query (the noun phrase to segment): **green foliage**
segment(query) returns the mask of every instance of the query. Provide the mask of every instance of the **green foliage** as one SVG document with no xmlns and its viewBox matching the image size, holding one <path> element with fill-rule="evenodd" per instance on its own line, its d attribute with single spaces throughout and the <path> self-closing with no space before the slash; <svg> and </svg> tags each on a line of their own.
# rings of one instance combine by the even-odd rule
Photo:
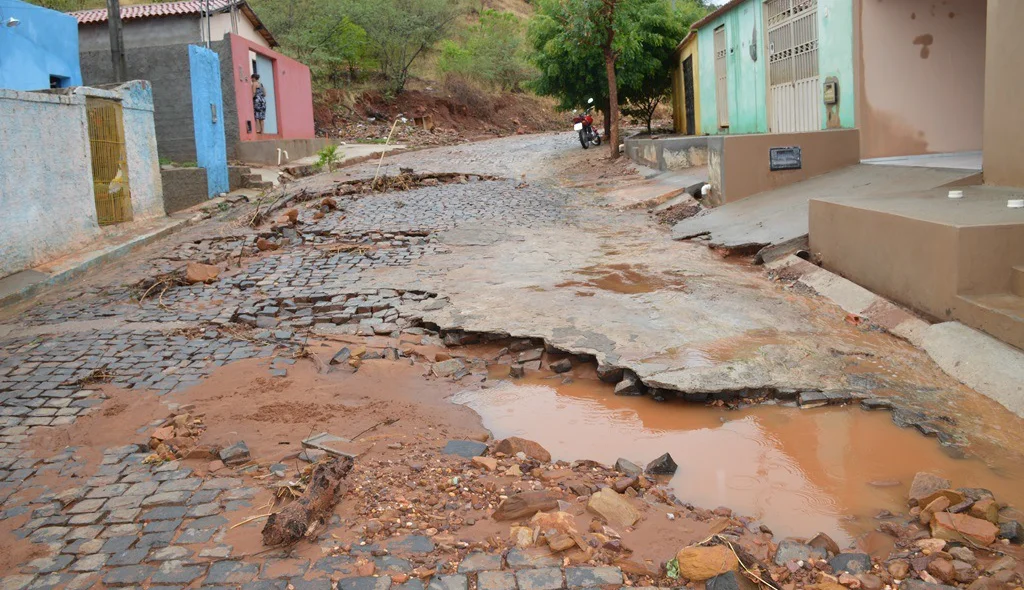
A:
<svg viewBox="0 0 1024 590">
<path fill-rule="evenodd" d="M 88 9 L 98 7 L 96 0 L 26 0 L 28 3 L 63 12 L 70 12 Z"/>
<path fill-rule="evenodd" d="M 508 91 L 518 91 L 531 74 L 525 51 L 523 26 L 518 16 L 510 12 L 502 12 L 486 9 L 480 13 L 479 22 L 468 28 L 461 43 L 449 40 L 442 42 L 439 68 L 442 73 L 460 75 L 483 85 Z"/>
<path fill-rule="evenodd" d="M 374 66 L 367 49 L 366 31 L 351 21 L 350 10 L 351 0 L 294 0 L 284 3 L 277 0 L 249 0 L 253 8 L 282 45 L 283 52 L 298 59 L 310 67 L 313 78 L 321 85 L 338 86 L 344 81 L 352 81 L 361 69 Z"/>
<path fill-rule="evenodd" d="M 342 154 L 336 144 L 329 144 L 317 152 L 318 158 L 316 165 L 320 168 L 326 168 L 328 172 L 333 171 L 333 168 L 341 158 Z"/>
<path fill-rule="evenodd" d="M 666 576 L 672 580 L 679 579 L 680 575 L 678 559 L 674 558 L 666 563 Z"/>
<path fill-rule="evenodd" d="M 409 70 L 413 62 L 448 36 L 457 18 L 464 13 L 462 0 L 378 0 L 371 2 L 364 0 L 345 0 L 348 4 L 348 13 L 353 21 L 366 32 L 366 44 L 387 84 L 387 89 L 394 94 L 402 93 L 409 76 Z"/>
<path fill-rule="evenodd" d="M 590 96 L 606 108 L 608 104 L 608 93 L 601 24 L 603 0 L 540 0 L 537 13 L 529 25 L 529 39 L 534 52 L 532 58 L 540 73 L 531 86 L 539 93 L 556 97 L 564 110 L 583 104 Z M 700 0 L 676 0 L 677 9 L 673 11 L 668 0 L 618 0 L 611 20 L 614 32 L 612 47 L 616 63 L 615 72 L 620 104 L 626 105 L 624 112 L 636 115 L 651 112 L 670 89 L 674 49 L 687 33 L 691 24 L 707 13 L 708 9 Z"/>
</svg>

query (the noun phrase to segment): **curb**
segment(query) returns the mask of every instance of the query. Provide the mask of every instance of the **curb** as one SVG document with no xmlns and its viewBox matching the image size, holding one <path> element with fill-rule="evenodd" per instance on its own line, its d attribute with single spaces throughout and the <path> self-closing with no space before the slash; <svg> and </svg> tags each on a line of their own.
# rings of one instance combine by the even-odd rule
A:
<svg viewBox="0 0 1024 590">
<path fill-rule="evenodd" d="M 178 220 L 174 223 L 155 231 L 135 237 L 127 242 L 118 245 L 108 250 L 101 251 L 73 267 L 58 272 L 38 282 L 26 286 L 12 293 L 0 296 L 0 307 L 6 307 L 29 300 L 48 288 L 66 283 L 85 274 L 93 269 L 120 258 L 139 248 L 168 236 L 197 222 L 202 218 L 201 213 L 190 217 Z"/>
</svg>

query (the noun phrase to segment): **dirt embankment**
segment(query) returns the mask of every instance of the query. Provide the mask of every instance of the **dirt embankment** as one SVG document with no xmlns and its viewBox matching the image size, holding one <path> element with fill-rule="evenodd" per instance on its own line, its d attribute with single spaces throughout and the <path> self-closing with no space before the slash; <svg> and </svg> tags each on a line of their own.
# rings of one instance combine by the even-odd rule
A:
<svg viewBox="0 0 1024 590">
<path fill-rule="evenodd" d="M 370 91 L 359 93 L 337 89 L 326 90 L 317 94 L 314 103 L 314 117 L 318 134 L 350 140 L 381 141 L 387 137 L 393 122 L 401 116 L 409 120 L 397 126 L 392 141 L 413 145 L 449 145 L 481 138 L 567 129 L 569 125 L 567 115 L 556 111 L 552 100 L 525 93 L 492 93 L 482 91 L 468 84 L 452 82 L 443 87 L 439 85 L 407 90 L 389 102 L 380 92 Z M 416 119 L 427 117 L 432 130 L 416 126 Z"/>
</svg>

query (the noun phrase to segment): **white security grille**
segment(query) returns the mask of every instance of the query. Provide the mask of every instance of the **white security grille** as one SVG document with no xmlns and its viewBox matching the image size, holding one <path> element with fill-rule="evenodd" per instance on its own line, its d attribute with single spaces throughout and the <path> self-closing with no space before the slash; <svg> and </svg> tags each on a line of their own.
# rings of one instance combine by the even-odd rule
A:
<svg viewBox="0 0 1024 590">
<path fill-rule="evenodd" d="M 765 0 L 764 9 L 768 47 L 769 100 L 771 131 L 778 133 L 812 131 L 821 129 L 821 117 L 818 97 L 819 91 L 817 0 Z"/>
</svg>

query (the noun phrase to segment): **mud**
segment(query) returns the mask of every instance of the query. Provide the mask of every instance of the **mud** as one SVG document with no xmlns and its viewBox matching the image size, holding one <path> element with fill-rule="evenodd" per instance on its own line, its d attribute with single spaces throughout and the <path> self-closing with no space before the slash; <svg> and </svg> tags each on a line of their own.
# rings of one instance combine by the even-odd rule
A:
<svg viewBox="0 0 1024 590">
<path fill-rule="evenodd" d="M 977 459 L 960 460 L 949 457 L 935 441 L 893 424 L 887 412 L 871 412 L 855 408 L 824 408 L 808 410 L 778 405 L 765 405 L 736 410 L 680 403 L 659 403 L 650 398 L 613 396 L 611 385 L 581 378 L 564 385 L 561 377 L 532 376 L 490 388 L 460 392 L 452 400 L 477 410 L 495 437 L 520 436 L 540 442 L 559 460 L 587 458 L 610 464 L 622 456 L 641 465 L 668 451 L 681 467 L 669 484 L 682 501 L 705 507 L 726 506 L 765 522 L 778 536 L 810 536 L 823 530 L 845 546 L 878 527 L 874 517 L 881 509 L 899 512 L 905 505 L 906 492 L 915 473 L 925 471 L 939 473 L 953 480 L 991 489 L 1001 499 L 1017 506 L 1024 502 L 1024 494 L 1017 484 L 1024 475 L 1020 463 L 998 459 L 990 466 Z"/>
<path fill-rule="evenodd" d="M 557 288 L 574 287 L 585 287 L 623 294 L 630 294 L 649 293 L 662 290 L 685 290 L 685 283 L 683 279 L 664 274 L 650 273 L 643 265 L 621 264 L 614 264 L 605 266 L 598 265 L 585 268 L 580 270 L 575 273 L 589 278 L 583 281 L 568 281 L 557 284 Z"/>
</svg>

